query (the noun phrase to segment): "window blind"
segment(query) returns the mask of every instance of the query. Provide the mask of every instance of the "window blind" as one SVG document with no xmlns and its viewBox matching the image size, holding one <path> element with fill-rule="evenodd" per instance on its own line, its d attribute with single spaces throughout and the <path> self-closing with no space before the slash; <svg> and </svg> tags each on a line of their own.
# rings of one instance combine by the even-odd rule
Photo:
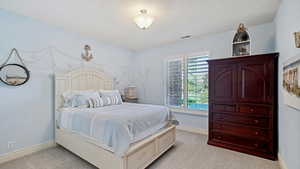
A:
<svg viewBox="0 0 300 169">
<path fill-rule="evenodd" d="M 184 68 L 183 59 L 176 59 L 174 60 L 169 60 L 168 63 L 168 70 L 167 97 L 167 104 L 173 106 L 179 107 L 183 106 L 184 102 L 184 96 L 183 92 L 184 82 Z"/>
<path fill-rule="evenodd" d="M 207 110 L 208 108 L 208 62 L 207 64 L 208 55 L 201 55 L 199 56 L 188 56 L 170 60 L 167 61 L 167 95 L 166 102 L 167 100 L 167 105 L 171 106 L 180 107 L 191 109 L 202 109 Z"/>
<path fill-rule="evenodd" d="M 190 109 L 207 109 L 208 99 L 208 64 L 207 62 L 208 56 L 193 56 L 187 58 L 187 88 L 187 107 Z"/>
</svg>

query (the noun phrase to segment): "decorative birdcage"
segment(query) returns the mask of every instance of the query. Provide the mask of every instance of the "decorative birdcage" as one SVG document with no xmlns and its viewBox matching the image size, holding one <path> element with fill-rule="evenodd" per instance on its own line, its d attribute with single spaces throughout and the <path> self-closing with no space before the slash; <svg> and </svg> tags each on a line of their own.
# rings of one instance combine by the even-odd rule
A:
<svg viewBox="0 0 300 169">
<path fill-rule="evenodd" d="M 250 55 L 251 53 L 251 49 L 250 42 L 251 44 L 249 33 L 247 31 L 246 26 L 245 28 L 244 24 L 240 24 L 236 33 L 233 40 L 232 47 L 233 45 L 232 54 L 234 56 L 239 56 Z"/>
</svg>

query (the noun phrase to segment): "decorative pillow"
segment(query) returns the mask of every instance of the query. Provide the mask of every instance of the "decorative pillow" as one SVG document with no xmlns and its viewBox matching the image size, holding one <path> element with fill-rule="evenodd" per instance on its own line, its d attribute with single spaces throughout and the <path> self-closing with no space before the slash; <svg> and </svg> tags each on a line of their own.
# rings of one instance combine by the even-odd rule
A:
<svg viewBox="0 0 300 169">
<path fill-rule="evenodd" d="M 98 97 L 91 97 L 88 99 L 89 107 L 89 108 L 93 108 L 102 107 L 104 106 L 104 102 L 102 98 L 99 97 L 99 94 Z"/>
<path fill-rule="evenodd" d="M 100 97 L 101 97 L 103 101 L 105 106 L 108 105 L 115 105 L 124 103 L 122 101 L 122 99 L 120 93 L 118 90 L 102 90 L 98 93 L 100 93 Z"/>
<path fill-rule="evenodd" d="M 72 107 L 72 103 L 73 99 L 76 95 L 76 98 L 78 94 L 79 95 L 85 96 L 93 93 L 93 91 L 66 91 L 68 92 L 64 92 L 62 95 L 64 100 L 64 107 Z"/>
<path fill-rule="evenodd" d="M 69 101 L 71 104 L 72 105 L 68 107 L 75 107 L 84 108 L 88 108 L 89 106 L 88 97 L 87 97 L 83 95 L 76 95 L 72 97 Z"/>
<path fill-rule="evenodd" d="M 99 93 L 94 91 L 69 91 L 71 92 L 67 92 L 63 93 L 64 103 L 64 107 L 75 107 L 88 108 L 92 108 L 101 106 L 97 100 L 101 99 L 100 98 Z"/>
<path fill-rule="evenodd" d="M 123 104 L 121 103 L 120 103 L 117 97 L 118 96 L 103 96 L 101 97 L 103 101 L 105 106 L 112 105 Z"/>
</svg>

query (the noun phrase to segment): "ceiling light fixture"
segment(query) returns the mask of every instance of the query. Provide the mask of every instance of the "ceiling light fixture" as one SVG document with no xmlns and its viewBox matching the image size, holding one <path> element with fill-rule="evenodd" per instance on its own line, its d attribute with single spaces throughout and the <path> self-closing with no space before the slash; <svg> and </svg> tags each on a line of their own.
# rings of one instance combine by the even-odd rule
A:
<svg viewBox="0 0 300 169">
<path fill-rule="evenodd" d="M 134 18 L 134 22 L 136 23 L 138 27 L 144 30 L 151 26 L 152 22 L 153 24 L 154 18 L 147 14 L 147 10 L 143 9 L 141 11 L 140 9 L 140 14 Z"/>
</svg>

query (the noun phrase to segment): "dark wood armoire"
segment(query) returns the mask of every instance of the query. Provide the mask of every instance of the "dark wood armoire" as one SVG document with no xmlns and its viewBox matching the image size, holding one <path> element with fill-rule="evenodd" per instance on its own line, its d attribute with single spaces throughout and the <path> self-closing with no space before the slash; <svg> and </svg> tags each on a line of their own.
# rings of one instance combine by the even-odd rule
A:
<svg viewBox="0 0 300 169">
<path fill-rule="evenodd" d="M 208 144 L 258 156 L 274 160 L 277 160 L 278 135 L 277 94 L 278 62 L 279 53 L 272 53 L 268 54 L 256 55 L 209 60 L 209 137 Z"/>
</svg>

